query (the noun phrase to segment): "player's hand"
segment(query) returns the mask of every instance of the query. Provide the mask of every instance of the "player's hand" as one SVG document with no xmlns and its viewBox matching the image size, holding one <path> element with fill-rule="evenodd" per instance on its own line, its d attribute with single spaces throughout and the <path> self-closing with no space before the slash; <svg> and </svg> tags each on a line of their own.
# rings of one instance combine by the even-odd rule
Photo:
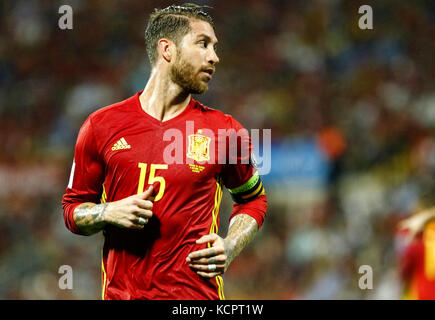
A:
<svg viewBox="0 0 435 320">
<path fill-rule="evenodd" d="M 399 223 L 399 228 L 404 230 L 408 230 L 409 238 L 413 238 L 418 234 L 423 231 L 424 228 L 427 223 L 431 220 L 435 218 L 435 211 L 433 210 L 426 210 L 415 214 L 408 218 L 403 220 Z"/>
<path fill-rule="evenodd" d="M 153 191 L 153 187 L 151 185 L 145 192 L 138 194 L 116 201 L 108 203 L 105 211 L 104 220 L 105 222 L 122 228 L 141 229 L 148 223 L 148 219 L 152 218 L 153 199 L 152 195 Z"/>
<path fill-rule="evenodd" d="M 214 233 L 202 237 L 195 242 L 198 244 L 210 243 L 212 247 L 196 251 L 190 253 L 186 259 L 187 262 L 189 262 L 189 266 L 197 272 L 197 274 L 203 277 L 210 278 L 223 274 L 227 269 L 230 262 L 228 258 L 229 250 L 228 246 L 223 238 Z"/>
</svg>

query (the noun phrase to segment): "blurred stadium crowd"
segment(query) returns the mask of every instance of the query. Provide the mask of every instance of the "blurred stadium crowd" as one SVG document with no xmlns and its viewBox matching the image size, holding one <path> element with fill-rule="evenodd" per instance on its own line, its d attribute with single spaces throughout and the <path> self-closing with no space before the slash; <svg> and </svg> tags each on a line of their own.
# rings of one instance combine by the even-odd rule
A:
<svg viewBox="0 0 435 320">
<path fill-rule="evenodd" d="M 435 204 L 435 58 L 435 5 L 427 1 L 384 1 L 373 4 L 374 30 L 360 30 L 358 9 L 364 2 L 352 0 L 268 1 L 247 0 L 235 1 L 193 1 L 211 6 L 219 42 L 218 54 L 221 60 L 209 91 L 198 99 L 205 104 L 231 114 L 247 128 L 272 128 L 272 171 L 263 177 L 268 194 L 268 217 L 258 236 L 232 264 L 225 277 L 225 296 L 230 299 L 401 299 L 403 290 L 397 266 L 397 254 L 401 245 L 396 236 L 397 222 L 419 209 Z M 0 2 L 0 239 L 0 299 L 99 299 L 102 236 L 80 237 L 72 234 L 64 227 L 61 199 L 68 182 L 77 132 L 85 118 L 96 109 L 129 97 L 144 87 L 149 73 L 143 35 L 148 14 L 156 7 L 163 8 L 172 2 L 132 0 L 127 1 L 97 0 L 54 1 L 44 0 L 8 0 Z M 64 4 L 70 4 L 74 11 L 74 30 L 60 30 L 58 7 Z M 74 290 L 60 290 L 58 268 L 69 264 L 74 270 Z M 360 265 L 373 267 L 373 290 L 361 290 L 358 286 Z M 222 204 L 220 234 L 225 235 L 232 203 L 227 193 Z"/>
</svg>

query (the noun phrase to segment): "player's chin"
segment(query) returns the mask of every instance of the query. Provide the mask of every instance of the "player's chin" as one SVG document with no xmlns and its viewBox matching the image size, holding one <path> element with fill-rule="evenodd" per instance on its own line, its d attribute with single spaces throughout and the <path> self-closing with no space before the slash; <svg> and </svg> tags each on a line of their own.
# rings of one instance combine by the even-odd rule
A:
<svg viewBox="0 0 435 320">
<path fill-rule="evenodd" d="M 191 93 L 196 94 L 201 94 L 207 91 L 208 89 L 208 83 L 203 81 L 199 82 L 194 88 L 191 88 Z"/>
</svg>

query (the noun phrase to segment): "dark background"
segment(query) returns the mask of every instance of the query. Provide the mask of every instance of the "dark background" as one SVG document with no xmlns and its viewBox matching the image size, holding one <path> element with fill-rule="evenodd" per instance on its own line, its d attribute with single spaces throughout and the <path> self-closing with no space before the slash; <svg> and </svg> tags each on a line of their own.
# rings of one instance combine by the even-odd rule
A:
<svg viewBox="0 0 435 320">
<path fill-rule="evenodd" d="M 196 98 L 205 104 L 231 114 L 248 129 L 270 128 L 272 132 L 272 171 L 263 177 L 268 195 L 269 207 L 265 224 L 255 239 L 232 264 L 224 277 L 226 298 L 232 299 L 401 299 L 403 287 L 397 271 L 397 253 L 401 245 L 396 235 L 397 222 L 421 208 L 434 204 L 435 142 L 434 136 L 435 122 L 435 6 L 429 1 L 363 1 L 345 0 L 273 1 L 217 1 L 191 1 L 211 6 L 219 43 L 218 54 L 221 59 L 208 93 Z M 68 181 L 78 129 L 89 114 L 100 107 L 125 99 L 144 87 L 150 71 L 144 43 L 144 30 L 150 11 L 179 1 L 139 1 L 85 0 L 67 1 L 5 0 L 0 5 L 0 299 L 100 299 L 102 236 L 82 237 L 74 235 L 65 228 L 62 215 L 61 200 Z M 358 8 L 364 4 L 372 4 L 374 30 L 358 29 Z M 62 30 L 58 28 L 59 6 L 69 4 L 74 11 L 73 30 Z M 70 265 L 74 273 L 74 290 L 59 290 L 60 265 Z M 372 290 L 361 290 L 358 286 L 360 265 L 371 265 L 374 277 Z M 226 234 L 231 202 L 227 192 L 222 203 L 220 235 Z"/>
</svg>

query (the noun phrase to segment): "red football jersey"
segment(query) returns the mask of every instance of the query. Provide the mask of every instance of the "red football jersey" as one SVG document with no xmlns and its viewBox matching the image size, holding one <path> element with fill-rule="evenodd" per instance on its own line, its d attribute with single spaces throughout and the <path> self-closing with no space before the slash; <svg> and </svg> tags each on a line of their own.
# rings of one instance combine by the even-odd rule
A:
<svg viewBox="0 0 435 320">
<path fill-rule="evenodd" d="M 435 300 L 435 222 L 430 222 L 425 227 L 422 233 L 418 235 L 415 239 L 405 247 L 399 256 L 400 260 L 399 262 L 401 277 L 405 284 L 404 298 L 411 300 Z"/>
<path fill-rule="evenodd" d="M 84 202 L 112 202 L 145 191 L 148 185 L 154 185 L 155 194 L 153 216 L 142 230 L 125 229 L 107 225 L 103 231 L 105 237 L 102 266 L 103 272 L 103 299 L 224 299 L 221 276 L 210 279 L 201 278 L 188 264 L 185 259 L 189 253 L 207 247 L 194 242 L 202 236 L 217 231 L 219 224 L 219 210 L 222 193 L 222 186 L 226 186 L 232 194 L 239 193 L 239 198 L 265 197 L 257 171 L 249 160 L 253 148 L 247 133 L 237 139 L 239 148 L 244 145 L 242 141 L 248 141 L 246 153 L 239 149 L 235 156 L 229 149 L 229 137 L 224 138 L 228 144 L 222 149 L 222 137 L 218 131 L 233 129 L 237 131 L 243 128 L 236 120 L 220 111 L 206 107 L 192 99 L 184 111 L 174 118 L 162 122 L 146 113 L 139 104 L 140 92 L 126 100 L 98 110 L 89 116 L 79 132 L 75 149 L 74 161 L 69 183 L 63 198 L 63 203 L 66 226 L 74 233 L 81 233 L 73 219 L 73 212 L 76 206 Z M 260 227 L 262 218 L 253 214 Z"/>
</svg>

